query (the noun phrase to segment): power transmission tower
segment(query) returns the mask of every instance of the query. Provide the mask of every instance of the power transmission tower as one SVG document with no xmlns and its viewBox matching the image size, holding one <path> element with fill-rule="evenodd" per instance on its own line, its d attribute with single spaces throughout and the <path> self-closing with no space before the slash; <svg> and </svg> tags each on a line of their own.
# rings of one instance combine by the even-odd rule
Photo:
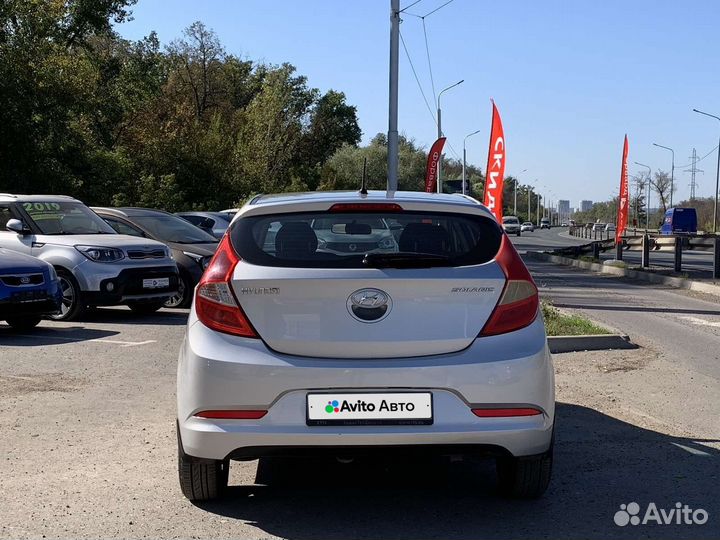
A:
<svg viewBox="0 0 720 540">
<path fill-rule="evenodd" d="M 698 172 L 705 172 L 702 170 L 697 169 L 696 164 L 698 160 L 697 157 L 697 153 L 695 148 L 693 148 L 693 152 L 691 158 L 691 168 L 684 171 L 685 172 L 691 172 L 690 193 L 690 201 L 694 200 L 696 197 L 696 187 L 697 189 L 696 174 Z"/>
</svg>

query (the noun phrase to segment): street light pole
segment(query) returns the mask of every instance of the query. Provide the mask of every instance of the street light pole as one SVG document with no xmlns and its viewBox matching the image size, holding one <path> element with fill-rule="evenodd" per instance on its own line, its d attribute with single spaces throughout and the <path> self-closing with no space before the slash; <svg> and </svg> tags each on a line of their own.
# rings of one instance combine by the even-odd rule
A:
<svg viewBox="0 0 720 540">
<path fill-rule="evenodd" d="M 649 218 L 650 208 L 649 204 L 650 198 L 650 182 L 652 171 L 651 173 L 651 168 L 647 165 L 637 162 L 633 162 L 637 165 L 647 168 L 649 172 L 647 188 L 646 214 L 646 230 L 649 229 Z"/>
<path fill-rule="evenodd" d="M 717 233 L 718 200 L 718 193 L 720 185 L 720 142 L 719 140 L 718 149 L 718 155 L 716 175 L 716 182 L 714 202 L 713 225 L 713 233 Z M 695 109 L 693 109 L 694 112 L 717 119 L 720 122 L 720 117 Z"/>
<path fill-rule="evenodd" d="M 437 137 L 438 139 L 442 137 L 442 125 L 441 114 L 440 99 L 443 93 L 455 87 L 464 82 L 464 79 L 447 87 L 440 91 L 438 95 L 437 102 Z M 442 193 L 441 177 L 442 163 L 442 154 L 438 160 L 437 171 L 437 192 Z"/>
<path fill-rule="evenodd" d="M 669 207 L 672 208 L 673 206 L 673 202 L 674 180 L 674 150 L 668 147 L 654 143 L 653 144 L 654 146 L 665 149 L 671 151 L 672 155 L 671 174 L 670 198 L 669 203 Z"/>
<path fill-rule="evenodd" d="M 527 220 L 531 222 L 531 186 L 528 185 L 527 188 L 528 199 L 528 203 L 527 208 L 528 206 L 528 211 Z"/>
<path fill-rule="evenodd" d="M 517 189 L 518 179 L 516 176 L 514 183 L 514 208 L 513 215 L 517 216 Z M 522 174 L 528 170 L 529 169 L 525 169 L 520 173 Z"/>
<path fill-rule="evenodd" d="M 389 95 L 388 145 L 388 155 L 387 159 L 388 171 L 387 187 L 388 191 L 395 191 L 398 187 L 399 143 L 398 130 L 398 92 L 399 70 L 399 36 L 400 14 L 400 0 L 391 0 L 391 17 L 390 50 Z"/>
<path fill-rule="evenodd" d="M 466 193 L 466 140 L 470 137 L 480 132 L 482 130 L 477 130 L 465 136 L 463 140 L 463 153 L 462 176 L 462 194 L 465 195 Z"/>
</svg>

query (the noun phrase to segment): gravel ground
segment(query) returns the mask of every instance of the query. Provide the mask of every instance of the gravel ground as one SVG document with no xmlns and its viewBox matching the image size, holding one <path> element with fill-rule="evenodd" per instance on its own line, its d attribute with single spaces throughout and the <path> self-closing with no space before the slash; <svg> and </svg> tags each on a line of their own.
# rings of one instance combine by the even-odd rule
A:
<svg viewBox="0 0 720 540">
<path fill-rule="evenodd" d="M 318 461 L 233 463 L 230 496 L 224 501 L 195 506 L 183 498 L 177 484 L 174 423 L 175 365 L 186 313 L 163 311 L 155 317 L 137 318 L 125 309 L 98 310 L 79 323 L 45 323 L 34 337 L 16 337 L 0 325 L 0 536 L 4 538 L 94 538 L 98 537 L 167 538 L 505 538 L 720 538 L 718 488 L 720 481 L 720 388 L 717 379 L 701 374 L 648 346 L 632 351 L 556 355 L 558 417 L 554 478 L 548 493 L 539 501 L 508 501 L 494 494 L 494 470 L 489 462 L 363 462 L 347 465 Z M 706 525 L 615 525 L 612 518 L 622 505 L 635 501 L 644 508 L 650 501 L 669 510 L 677 501 L 709 512 Z"/>
</svg>

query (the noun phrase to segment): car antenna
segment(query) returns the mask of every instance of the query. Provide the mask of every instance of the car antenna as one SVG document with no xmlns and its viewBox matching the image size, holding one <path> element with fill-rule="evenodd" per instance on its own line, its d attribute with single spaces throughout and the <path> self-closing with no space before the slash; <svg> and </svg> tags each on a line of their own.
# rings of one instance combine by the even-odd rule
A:
<svg viewBox="0 0 720 540">
<path fill-rule="evenodd" d="M 367 167 L 367 157 L 364 158 L 363 166 L 362 179 L 361 188 L 359 192 L 362 195 L 366 195 L 368 194 L 367 185 L 367 179 L 366 175 Z"/>
</svg>

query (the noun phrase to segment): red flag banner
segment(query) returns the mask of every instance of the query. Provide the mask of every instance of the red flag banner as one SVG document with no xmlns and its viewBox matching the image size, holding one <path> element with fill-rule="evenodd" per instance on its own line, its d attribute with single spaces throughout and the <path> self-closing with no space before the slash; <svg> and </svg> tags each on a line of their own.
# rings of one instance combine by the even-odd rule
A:
<svg viewBox="0 0 720 540">
<path fill-rule="evenodd" d="M 435 141 L 435 142 L 432 146 L 428 155 L 426 170 L 425 191 L 428 193 L 434 193 L 437 189 L 438 164 L 442 155 L 442 151 L 446 138 L 442 137 Z"/>
<path fill-rule="evenodd" d="M 486 173 L 486 183 L 483 202 L 494 215 L 500 223 L 502 220 L 502 215 L 503 201 L 502 202 L 505 163 L 505 145 L 503 128 L 500 116 L 497 108 L 493 100 L 492 124 L 491 129 L 490 145 L 488 156 L 488 163 Z"/>
<path fill-rule="evenodd" d="M 627 135 L 625 135 L 622 158 L 621 171 L 620 187 L 617 220 L 616 235 L 615 240 L 616 244 L 620 242 L 623 234 L 627 226 L 629 214 L 629 197 L 628 174 L 628 169 L 627 165 L 629 148 Z"/>
</svg>

